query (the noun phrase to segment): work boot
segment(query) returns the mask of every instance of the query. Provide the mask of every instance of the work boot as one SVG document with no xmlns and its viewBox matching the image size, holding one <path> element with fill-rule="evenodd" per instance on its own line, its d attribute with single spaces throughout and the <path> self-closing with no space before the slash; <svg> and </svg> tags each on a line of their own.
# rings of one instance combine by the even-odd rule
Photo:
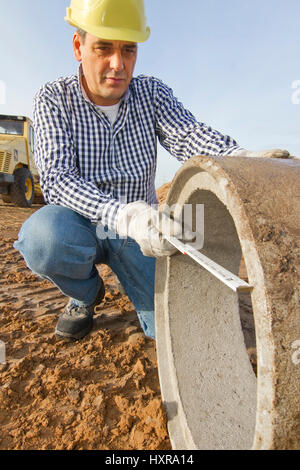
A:
<svg viewBox="0 0 300 470">
<path fill-rule="evenodd" d="M 55 331 L 55 335 L 60 338 L 81 339 L 90 332 L 93 326 L 93 319 L 94 309 L 102 300 L 105 294 L 105 290 L 103 280 L 100 287 L 96 298 L 94 302 L 90 305 L 85 307 L 74 304 L 71 298 L 68 303 L 63 313 L 59 318 Z"/>
</svg>

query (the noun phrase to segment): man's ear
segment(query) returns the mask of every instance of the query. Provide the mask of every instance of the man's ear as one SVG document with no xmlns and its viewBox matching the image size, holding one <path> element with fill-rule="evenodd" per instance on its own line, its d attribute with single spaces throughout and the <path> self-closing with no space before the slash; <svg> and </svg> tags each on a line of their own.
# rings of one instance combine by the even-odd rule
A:
<svg viewBox="0 0 300 470">
<path fill-rule="evenodd" d="M 73 36 L 73 49 L 75 57 L 78 62 L 81 62 L 82 60 L 82 52 L 81 54 L 82 41 L 78 33 L 76 31 Z"/>
</svg>

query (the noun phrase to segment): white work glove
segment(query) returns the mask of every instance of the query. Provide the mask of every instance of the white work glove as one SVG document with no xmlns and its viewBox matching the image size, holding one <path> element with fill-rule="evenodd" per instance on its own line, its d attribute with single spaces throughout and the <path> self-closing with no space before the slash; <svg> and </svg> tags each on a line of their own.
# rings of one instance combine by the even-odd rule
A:
<svg viewBox="0 0 300 470">
<path fill-rule="evenodd" d="M 120 236 L 128 236 L 134 239 L 139 245 L 143 254 L 150 257 L 157 257 L 170 256 L 178 250 L 164 238 L 163 233 L 167 231 L 168 234 L 184 241 L 192 241 L 195 237 L 190 230 L 185 228 L 183 237 L 182 223 L 176 220 L 171 219 L 162 212 L 158 211 L 143 201 L 138 201 L 127 204 L 120 212 L 117 221 L 117 231 Z"/>
<path fill-rule="evenodd" d="M 239 150 L 234 151 L 231 156 L 251 157 L 260 158 L 280 158 L 285 159 L 292 158 L 289 152 L 285 150 L 277 149 L 267 150 L 254 152 L 256 151 L 250 151 L 243 149 Z"/>
</svg>

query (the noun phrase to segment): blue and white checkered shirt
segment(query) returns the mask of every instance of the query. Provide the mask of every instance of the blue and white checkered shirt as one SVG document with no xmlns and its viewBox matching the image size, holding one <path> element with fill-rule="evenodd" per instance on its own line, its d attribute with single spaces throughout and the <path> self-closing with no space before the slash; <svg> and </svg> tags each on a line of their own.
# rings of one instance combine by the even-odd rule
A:
<svg viewBox="0 0 300 470">
<path fill-rule="evenodd" d="M 79 73 L 44 85 L 37 94 L 34 101 L 35 158 L 39 172 L 41 188 L 47 203 L 68 207 L 89 219 L 94 223 L 100 222 L 115 231 L 118 211 L 127 203 L 139 200 L 145 201 L 149 204 L 156 204 L 155 178 L 157 158 L 157 138 L 163 147 L 172 155 L 182 162 L 194 155 L 228 155 L 240 148 L 234 140 L 200 122 L 175 98 L 171 89 L 158 79 L 142 75 L 132 79 L 128 90 L 120 106 L 116 121 L 112 126 L 106 115 L 102 113 L 83 95 L 81 87 L 81 68 Z"/>
</svg>

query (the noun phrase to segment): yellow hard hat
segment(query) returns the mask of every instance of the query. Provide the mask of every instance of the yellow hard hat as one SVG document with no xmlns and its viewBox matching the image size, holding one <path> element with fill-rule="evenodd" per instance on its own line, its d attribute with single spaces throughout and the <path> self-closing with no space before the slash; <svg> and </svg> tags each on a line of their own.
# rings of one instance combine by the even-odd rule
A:
<svg viewBox="0 0 300 470">
<path fill-rule="evenodd" d="M 146 26 L 146 20 L 144 6 L 144 0 L 71 0 L 70 8 L 67 8 L 65 20 L 71 25 L 81 29 L 99 38 L 107 40 L 116 40 L 134 42 L 144 42 L 149 38 L 150 32 L 150 28 Z"/>
</svg>

